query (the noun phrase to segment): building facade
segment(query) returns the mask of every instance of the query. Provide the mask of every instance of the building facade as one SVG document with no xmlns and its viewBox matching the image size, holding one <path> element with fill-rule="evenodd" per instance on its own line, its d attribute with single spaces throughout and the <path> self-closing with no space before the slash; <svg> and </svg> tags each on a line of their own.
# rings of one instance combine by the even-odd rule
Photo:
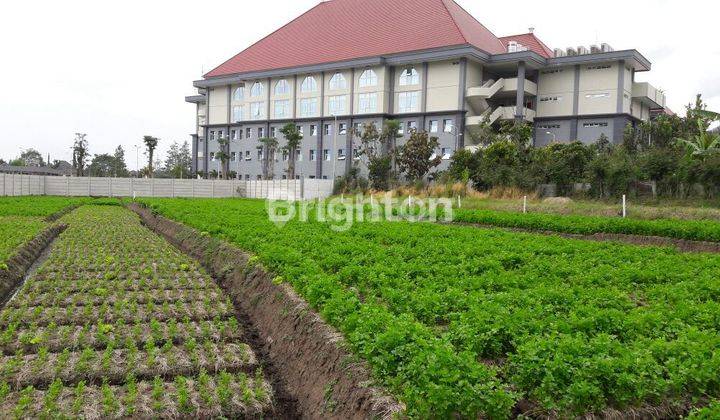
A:
<svg viewBox="0 0 720 420">
<path fill-rule="evenodd" d="M 276 137 L 281 148 L 285 142 L 279 130 L 288 123 L 296 124 L 304 136 L 296 161 L 296 177 L 323 178 L 341 177 L 355 164 L 363 171 L 362 160 L 354 156 L 359 140 L 350 135 L 353 127 L 360 129 L 369 122 L 380 128 L 387 119 L 400 120 L 404 142 L 412 130 L 425 130 L 440 140 L 436 154 L 443 159 L 438 170 L 447 169 L 454 151 L 473 144 L 473 133 L 482 123 L 497 124 L 509 119 L 533 123 L 535 145 L 542 146 L 554 141 L 579 140 L 590 144 L 603 135 L 618 143 L 626 125 L 650 118 L 651 112 L 665 107 L 664 95 L 648 83 L 635 82 L 636 72 L 650 71 L 650 62 L 636 50 L 614 51 L 609 45 L 551 50 L 531 32 L 499 39 L 452 0 L 333 0 L 322 3 L 194 82 L 199 94 L 185 98 L 196 106 L 196 132 L 192 135 L 193 171 L 206 176 L 211 171 L 223 171 L 217 156 L 220 138 L 229 138 L 229 169 L 242 179 L 257 179 L 263 176 L 263 160 L 269 158 L 275 180 L 286 177 L 288 156 L 279 151 L 273 156 L 265 156 L 259 138 Z M 400 19 L 407 23 L 398 28 L 386 23 Z"/>
</svg>

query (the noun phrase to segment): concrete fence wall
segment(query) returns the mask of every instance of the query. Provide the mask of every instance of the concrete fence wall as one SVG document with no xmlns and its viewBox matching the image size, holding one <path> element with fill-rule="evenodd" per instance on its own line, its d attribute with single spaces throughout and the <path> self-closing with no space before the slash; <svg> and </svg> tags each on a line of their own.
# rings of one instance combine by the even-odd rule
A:
<svg viewBox="0 0 720 420">
<path fill-rule="evenodd" d="M 294 201 L 329 197 L 334 189 L 332 180 L 311 179 L 254 181 L 232 180 L 166 179 L 67 177 L 9 174 L 0 174 L 0 196 L 52 195 L 57 196 L 129 197 L 152 197 L 219 198 L 241 197 L 250 198 L 268 198 Z"/>
</svg>

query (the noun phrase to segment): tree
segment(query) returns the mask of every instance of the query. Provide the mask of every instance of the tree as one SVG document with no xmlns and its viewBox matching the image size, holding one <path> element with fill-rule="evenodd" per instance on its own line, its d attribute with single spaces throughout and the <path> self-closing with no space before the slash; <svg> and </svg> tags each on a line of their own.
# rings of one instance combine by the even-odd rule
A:
<svg viewBox="0 0 720 420">
<path fill-rule="evenodd" d="M 442 161 L 436 150 L 439 146 L 439 142 L 437 137 L 430 137 L 426 131 L 417 132 L 413 131 L 405 145 L 401 146 L 399 150 L 399 155 L 397 159 L 400 171 L 406 173 L 409 180 L 414 181 L 420 181 L 434 168 L 440 165 Z"/>
<path fill-rule="evenodd" d="M 22 151 L 19 157 L 10 163 L 14 166 L 21 166 L 40 167 L 45 166 L 45 162 L 41 154 L 37 150 L 30 148 Z"/>
<path fill-rule="evenodd" d="M 218 150 L 214 156 L 221 161 L 221 168 L 222 174 L 221 174 L 224 179 L 228 179 L 229 167 L 229 160 L 230 156 L 229 153 L 229 149 L 230 139 L 226 137 L 217 139 L 218 145 Z"/>
<path fill-rule="evenodd" d="M 0 165 L 5 165 L 6 163 L 7 162 L 3 159 L 0 159 Z"/>
<path fill-rule="evenodd" d="M 146 146 L 146 153 L 148 157 L 147 175 L 152 178 L 154 173 L 153 168 L 153 161 L 154 153 L 158 145 L 159 139 L 155 137 L 146 135 L 143 139 Z"/>
<path fill-rule="evenodd" d="M 88 168 L 88 172 L 90 176 L 95 177 L 109 177 L 113 176 L 116 164 L 114 156 L 109 154 L 96 154 L 92 160 Z"/>
<path fill-rule="evenodd" d="M 387 120 L 384 124 L 383 130 L 381 134 L 381 141 L 385 144 L 386 150 L 386 154 L 390 156 L 392 169 L 396 174 L 397 170 L 397 139 L 403 137 L 400 133 L 401 123 L 399 120 Z"/>
<path fill-rule="evenodd" d="M 288 174 L 288 179 L 295 179 L 295 166 L 297 150 L 300 148 L 303 136 L 294 123 L 287 123 L 280 131 L 284 136 L 286 140 L 286 144 L 283 148 L 283 150 L 287 151 L 289 159 L 287 172 Z"/>
<path fill-rule="evenodd" d="M 278 144 L 278 139 L 271 137 L 264 137 L 258 139 L 259 143 L 258 149 L 262 150 L 263 159 L 262 164 L 263 179 L 274 179 L 274 156 L 276 152 Z"/>
<path fill-rule="evenodd" d="M 115 149 L 114 156 L 113 154 L 114 160 L 112 170 L 112 176 L 117 177 L 125 177 L 129 176 L 129 172 L 125 161 L 125 152 L 122 146 L 120 145 Z"/>
<path fill-rule="evenodd" d="M 72 148 L 73 154 L 73 160 L 72 164 L 76 172 L 76 176 L 81 177 L 85 175 L 85 166 L 87 165 L 87 161 L 89 153 L 88 148 L 87 134 L 81 133 L 76 133 L 75 135 L 76 137 Z"/>
<path fill-rule="evenodd" d="M 389 156 L 383 153 L 383 143 L 381 140 L 381 135 L 374 123 L 366 123 L 363 127 L 362 132 L 358 133 L 353 127 L 353 136 L 357 135 L 360 140 L 358 151 L 358 155 L 368 168 L 368 177 L 372 188 L 376 190 L 387 190 L 389 186 L 389 179 L 391 168 L 391 160 Z"/>
<path fill-rule="evenodd" d="M 690 155 L 703 161 L 709 157 L 720 152 L 720 135 L 707 131 L 707 127 L 702 119 L 697 119 L 698 129 L 698 133 L 687 138 L 677 138 L 678 143 L 685 146 L 689 150 Z"/>
<path fill-rule="evenodd" d="M 174 141 L 170 146 L 164 165 L 165 166 L 164 170 L 173 178 L 183 178 L 189 175 L 191 170 L 191 154 L 188 142 L 186 141 L 181 145 Z"/>
</svg>

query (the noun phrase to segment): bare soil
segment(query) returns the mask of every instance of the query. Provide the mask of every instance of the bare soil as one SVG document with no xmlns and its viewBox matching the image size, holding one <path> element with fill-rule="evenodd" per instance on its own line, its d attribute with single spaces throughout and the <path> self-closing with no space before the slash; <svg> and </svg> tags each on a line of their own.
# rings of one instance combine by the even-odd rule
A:
<svg viewBox="0 0 720 420">
<path fill-rule="evenodd" d="M 253 260 L 249 254 L 225 242 L 200 233 L 196 230 L 154 214 L 148 209 L 132 203 L 129 208 L 139 214 L 144 224 L 184 252 L 198 260 L 212 275 L 232 298 L 240 319 L 246 321 L 246 329 L 256 336 L 254 340 L 245 340 L 268 365 L 264 369 L 269 373 L 278 397 L 293 400 L 285 403 L 296 408 L 296 413 L 286 413 L 286 417 L 341 419 L 389 418 L 402 413 L 403 407 L 381 388 L 373 386 L 368 366 L 363 362 L 359 361 L 345 348 L 342 336 L 325 322 L 288 285 L 272 283 L 274 276 Z"/>
</svg>

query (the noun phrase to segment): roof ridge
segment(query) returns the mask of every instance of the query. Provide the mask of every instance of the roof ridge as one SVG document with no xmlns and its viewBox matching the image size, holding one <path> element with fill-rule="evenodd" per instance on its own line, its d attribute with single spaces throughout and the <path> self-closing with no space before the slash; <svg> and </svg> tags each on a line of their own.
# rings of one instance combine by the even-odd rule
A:
<svg viewBox="0 0 720 420">
<path fill-rule="evenodd" d="M 212 77 L 214 76 L 207 76 L 246 51 L 250 49 L 256 45 L 269 38 L 280 31 L 321 6 L 325 4 L 330 2 L 332 0 L 322 0 L 314 6 L 278 28 L 247 47 L 238 53 L 234 55 L 203 75 L 204 78 Z"/>
<path fill-rule="evenodd" d="M 448 2 L 452 2 L 456 6 L 476 23 L 484 29 L 499 41 L 499 37 L 486 26 L 481 22 L 472 14 L 455 0 L 441 0 L 446 11 L 448 12 L 453 23 L 458 29 L 462 37 L 466 42 L 466 43 L 471 44 L 462 28 L 459 26 L 453 13 L 448 6 Z M 488 53 L 491 51 L 487 51 Z"/>
</svg>

